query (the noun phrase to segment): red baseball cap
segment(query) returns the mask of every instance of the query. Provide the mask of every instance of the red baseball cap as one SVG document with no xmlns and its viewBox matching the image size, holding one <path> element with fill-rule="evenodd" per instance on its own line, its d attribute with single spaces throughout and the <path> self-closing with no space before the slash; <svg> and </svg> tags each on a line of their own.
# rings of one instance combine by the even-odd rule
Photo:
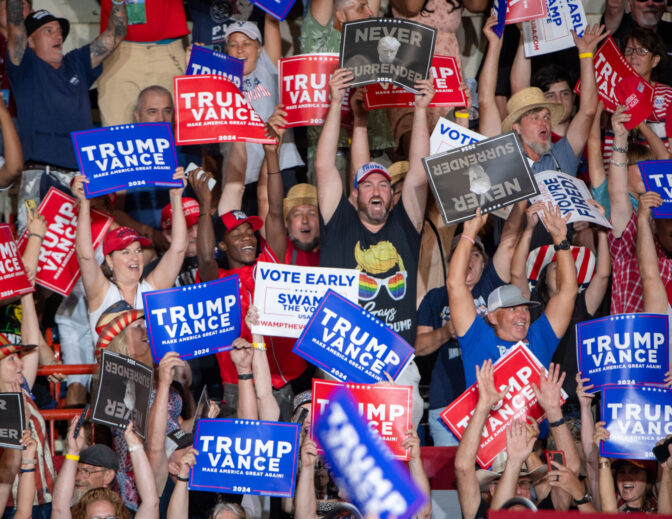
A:
<svg viewBox="0 0 672 519">
<path fill-rule="evenodd" d="M 188 228 L 198 223 L 200 208 L 199 204 L 194 198 L 182 198 L 182 203 L 187 226 Z M 170 230 L 172 227 L 172 204 L 168 204 L 163 209 L 161 215 L 161 228 L 164 230 Z"/>
<path fill-rule="evenodd" d="M 151 241 L 147 238 L 141 235 L 135 230 L 129 227 L 123 226 L 110 231 L 106 234 L 103 243 L 103 253 L 105 256 L 112 253 L 112 252 L 124 249 L 132 243 L 138 241 L 142 247 L 151 247 Z"/>
<path fill-rule="evenodd" d="M 240 210 L 234 210 L 222 215 L 221 219 L 225 227 L 225 232 L 227 233 L 239 226 L 245 223 L 249 223 L 251 226 L 253 231 L 258 231 L 263 225 L 263 220 L 257 216 L 247 216 L 246 213 Z"/>
</svg>

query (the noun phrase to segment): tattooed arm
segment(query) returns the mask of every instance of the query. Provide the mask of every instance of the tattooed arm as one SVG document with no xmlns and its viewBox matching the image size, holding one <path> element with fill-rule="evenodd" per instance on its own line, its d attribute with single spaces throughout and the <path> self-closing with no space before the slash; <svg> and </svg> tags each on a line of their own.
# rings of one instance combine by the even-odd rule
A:
<svg viewBox="0 0 672 519">
<path fill-rule="evenodd" d="M 126 35 L 128 22 L 125 5 L 116 5 L 115 2 L 111 2 L 111 9 L 108 20 L 108 26 L 106 30 L 93 40 L 90 46 L 90 52 L 92 68 L 99 66 L 106 57 L 116 48 Z"/>
<path fill-rule="evenodd" d="M 7 0 L 6 3 L 8 34 L 8 52 L 10 60 L 14 65 L 18 66 L 22 60 L 27 44 L 27 35 L 24 23 L 23 9 L 22 0 Z"/>
</svg>

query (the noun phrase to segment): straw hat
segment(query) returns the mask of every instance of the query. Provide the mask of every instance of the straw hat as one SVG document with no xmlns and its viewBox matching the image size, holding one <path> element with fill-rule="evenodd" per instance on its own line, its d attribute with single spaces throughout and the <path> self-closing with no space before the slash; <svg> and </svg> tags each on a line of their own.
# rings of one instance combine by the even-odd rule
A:
<svg viewBox="0 0 672 519">
<path fill-rule="evenodd" d="M 317 207 L 318 204 L 316 187 L 314 185 L 306 183 L 300 183 L 291 187 L 283 201 L 283 218 L 286 219 L 290 211 L 295 207 L 302 205 L 308 205 Z"/>
<path fill-rule="evenodd" d="M 496 457 L 490 470 L 480 469 L 475 472 L 482 492 L 488 491 L 490 484 L 500 479 L 503 474 L 506 465 L 507 457 L 505 449 Z M 537 467 L 532 471 L 528 471 L 524 463 L 518 478 L 530 478 L 531 484 L 534 484 L 544 477 L 548 472 L 548 466 L 544 464 Z"/>
<path fill-rule="evenodd" d="M 410 166 L 409 161 L 399 161 L 392 164 L 388 169 L 391 179 L 391 185 L 395 186 L 394 185 L 399 182 L 405 179 L 405 177 L 409 170 Z"/>
<path fill-rule="evenodd" d="M 551 103 L 546 100 L 542 91 L 536 87 L 528 87 L 517 92 L 507 101 L 507 110 L 508 114 L 502 123 L 502 133 L 506 133 L 512 131 L 512 124 L 518 120 L 522 115 L 529 111 L 539 108 L 548 108 L 551 115 L 551 127 L 555 126 L 563 119 L 565 110 L 561 103 Z"/>
</svg>

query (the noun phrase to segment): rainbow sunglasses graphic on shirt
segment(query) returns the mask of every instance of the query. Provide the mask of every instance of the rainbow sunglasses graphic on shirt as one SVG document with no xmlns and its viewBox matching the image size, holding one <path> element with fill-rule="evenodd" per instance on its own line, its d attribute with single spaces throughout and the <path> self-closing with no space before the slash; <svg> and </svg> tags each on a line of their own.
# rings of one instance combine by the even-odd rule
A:
<svg viewBox="0 0 672 519">
<path fill-rule="evenodd" d="M 359 283 L 359 300 L 367 301 L 374 299 L 378 295 L 381 286 L 385 286 L 391 298 L 398 301 L 404 297 L 406 292 L 406 285 L 407 271 L 399 271 L 383 279 L 376 278 L 364 272 L 360 272 Z"/>
</svg>

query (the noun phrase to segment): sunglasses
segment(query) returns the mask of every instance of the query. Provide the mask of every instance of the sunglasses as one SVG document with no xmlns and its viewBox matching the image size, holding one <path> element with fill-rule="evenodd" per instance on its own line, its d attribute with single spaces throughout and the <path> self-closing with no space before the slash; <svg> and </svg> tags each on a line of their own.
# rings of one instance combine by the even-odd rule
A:
<svg viewBox="0 0 672 519">
<path fill-rule="evenodd" d="M 359 284 L 359 299 L 365 301 L 374 299 L 378 295 L 381 286 L 385 286 L 390 296 L 393 300 L 399 300 L 403 298 L 406 292 L 406 285 L 407 271 L 400 271 L 388 277 L 383 279 L 376 278 L 360 271 Z"/>
</svg>

